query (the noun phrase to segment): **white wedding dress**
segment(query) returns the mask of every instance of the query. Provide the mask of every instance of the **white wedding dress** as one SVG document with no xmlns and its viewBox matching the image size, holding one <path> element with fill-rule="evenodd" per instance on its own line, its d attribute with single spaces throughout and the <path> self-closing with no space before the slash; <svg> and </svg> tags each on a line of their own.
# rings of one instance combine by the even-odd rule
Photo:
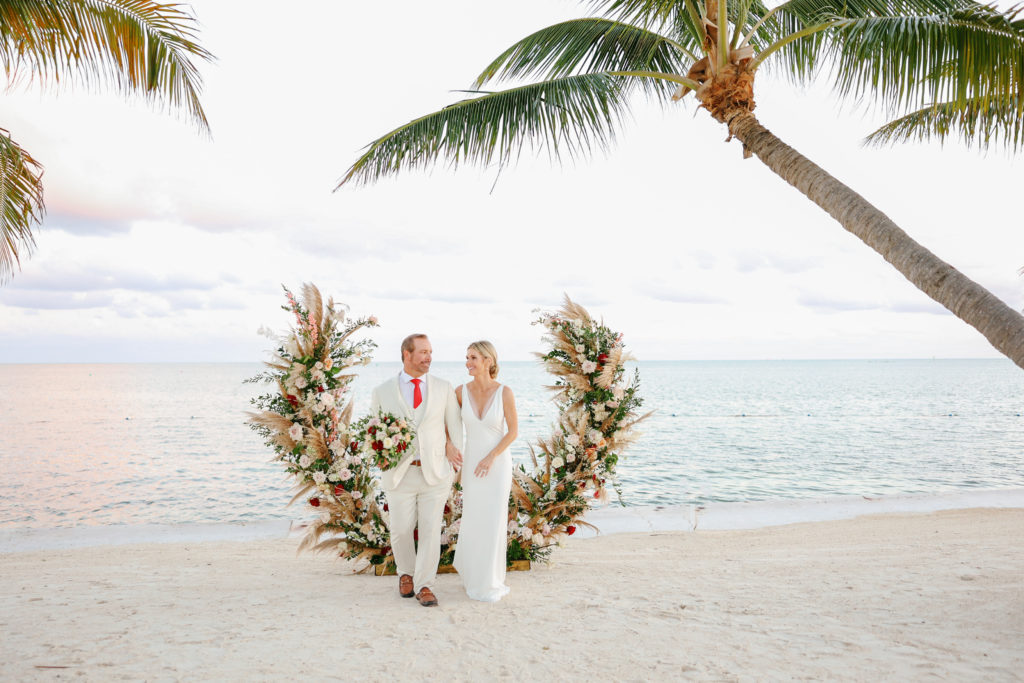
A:
<svg viewBox="0 0 1024 683">
<path fill-rule="evenodd" d="M 479 477 L 474 474 L 476 466 L 498 443 L 506 434 L 503 404 L 503 387 L 499 384 L 484 411 L 482 418 L 478 416 L 469 388 L 462 386 L 462 416 L 466 431 L 466 438 L 462 470 L 463 508 L 458 540 L 453 564 L 462 579 L 467 596 L 474 600 L 494 602 L 499 600 L 511 590 L 505 585 L 508 507 L 512 476 L 511 455 L 508 448 L 496 458 L 486 476 Z"/>
</svg>

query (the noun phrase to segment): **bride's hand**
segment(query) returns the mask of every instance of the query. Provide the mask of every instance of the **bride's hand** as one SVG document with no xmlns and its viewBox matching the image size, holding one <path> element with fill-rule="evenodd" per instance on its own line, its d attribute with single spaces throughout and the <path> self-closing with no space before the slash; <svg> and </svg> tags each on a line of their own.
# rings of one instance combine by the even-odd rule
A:
<svg viewBox="0 0 1024 683">
<path fill-rule="evenodd" d="M 479 462 L 475 469 L 475 475 L 479 477 L 487 476 L 490 468 L 493 463 L 494 459 L 493 455 L 488 455 Z"/>
<path fill-rule="evenodd" d="M 452 442 L 446 442 L 446 457 L 455 470 L 459 470 L 462 465 L 462 455 Z"/>
</svg>

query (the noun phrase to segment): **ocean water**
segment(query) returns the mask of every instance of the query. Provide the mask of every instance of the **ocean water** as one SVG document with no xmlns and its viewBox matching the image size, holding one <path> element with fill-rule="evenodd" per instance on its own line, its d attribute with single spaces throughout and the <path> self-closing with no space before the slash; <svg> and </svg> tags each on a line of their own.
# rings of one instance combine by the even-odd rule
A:
<svg viewBox="0 0 1024 683">
<path fill-rule="evenodd" d="M 640 362 L 644 408 L 657 411 L 642 427 L 643 436 L 620 462 L 619 474 L 626 506 L 813 498 L 831 495 L 878 495 L 1024 487 L 1024 372 L 1006 360 Z M 129 524 L 168 524 L 302 518 L 301 507 L 288 508 L 290 481 L 257 436 L 243 423 L 250 397 L 267 389 L 241 382 L 261 370 L 258 364 L 213 364 L 0 365 L 0 528 L 42 528 Z M 556 414 L 544 386 L 551 380 L 536 362 L 503 363 L 501 380 L 515 390 L 521 420 L 520 438 L 512 447 L 516 460 L 529 461 L 529 442 L 549 431 Z M 380 363 L 364 368 L 354 387 L 357 415 L 368 410 L 370 388 L 398 371 L 398 363 Z M 467 379 L 462 363 L 435 363 L 432 372 L 457 384 Z"/>
</svg>

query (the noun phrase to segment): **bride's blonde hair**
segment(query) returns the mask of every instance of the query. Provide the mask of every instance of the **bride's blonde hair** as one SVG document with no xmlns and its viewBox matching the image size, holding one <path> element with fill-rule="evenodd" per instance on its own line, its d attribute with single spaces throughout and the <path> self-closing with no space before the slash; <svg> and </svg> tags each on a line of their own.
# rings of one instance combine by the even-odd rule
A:
<svg viewBox="0 0 1024 683">
<path fill-rule="evenodd" d="M 497 377 L 499 368 L 497 352 L 494 346 L 491 342 L 484 340 L 471 343 L 467 348 L 476 351 L 484 357 L 489 359 L 493 362 L 489 369 L 490 377 L 493 379 Z"/>
</svg>

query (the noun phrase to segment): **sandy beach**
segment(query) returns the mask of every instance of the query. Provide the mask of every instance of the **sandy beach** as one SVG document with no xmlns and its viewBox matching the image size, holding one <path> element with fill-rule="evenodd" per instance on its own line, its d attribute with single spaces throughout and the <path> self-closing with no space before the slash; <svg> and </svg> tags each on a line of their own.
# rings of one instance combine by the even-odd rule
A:
<svg viewBox="0 0 1024 683">
<path fill-rule="evenodd" d="M 164 680 L 195 679 L 478 680 L 485 679 L 646 680 L 656 676 L 677 679 L 1019 680 L 1024 663 L 1024 509 L 974 509 L 915 514 L 889 514 L 751 530 L 614 534 L 570 541 L 550 566 L 509 574 L 510 596 L 498 604 L 476 604 L 463 596 L 457 575 L 440 576 L 436 588 L 441 607 L 428 609 L 398 597 L 395 578 L 346 574 L 345 564 L 326 556 L 295 555 L 296 538 L 235 542 L 142 544 L 0 554 L 0 678 L 7 680 Z"/>
</svg>

